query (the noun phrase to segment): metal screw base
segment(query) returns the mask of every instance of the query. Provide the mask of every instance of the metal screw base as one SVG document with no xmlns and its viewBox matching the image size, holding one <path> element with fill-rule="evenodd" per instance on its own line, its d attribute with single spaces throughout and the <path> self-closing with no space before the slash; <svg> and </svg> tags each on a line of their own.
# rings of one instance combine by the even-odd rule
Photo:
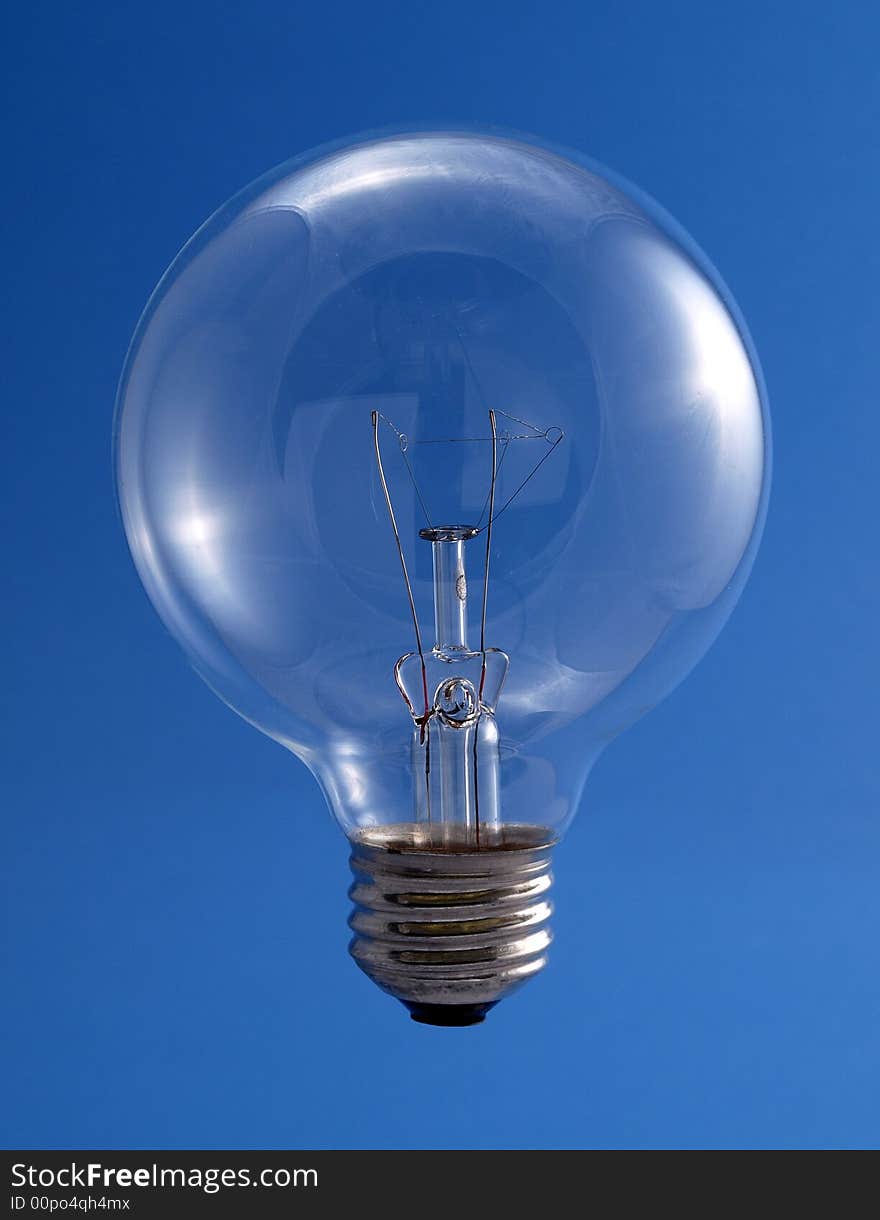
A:
<svg viewBox="0 0 880 1220">
<path fill-rule="evenodd" d="M 354 932 L 349 951 L 361 969 L 383 989 L 403 1002 L 419 1023 L 449 1026 L 479 1024 L 493 1005 L 544 967 L 551 938 L 548 922 L 553 910 L 547 895 L 552 882 L 550 863 L 553 835 L 545 827 L 510 825 L 479 850 L 459 839 L 435 840 L 428 825 L 413 822 L 363 831 L 352 843 L 351 866 L 355 879 L 349 894 L 355 906 L 348 923 Z"/>
</svg>

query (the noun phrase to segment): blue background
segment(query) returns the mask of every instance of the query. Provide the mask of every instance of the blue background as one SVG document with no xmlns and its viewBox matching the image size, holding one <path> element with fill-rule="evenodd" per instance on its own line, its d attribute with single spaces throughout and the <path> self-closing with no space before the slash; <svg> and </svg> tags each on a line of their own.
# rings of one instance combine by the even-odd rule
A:
<svg viewBox="0 0 880 1220">
<path fill-rule="evenodd" d="M 880 1142 L 877 692 L 878 213 L 878 15 L 867 3 L 548 3 L 198 4 L 15 5 L 2 53 L 10 100 L 5 162 L 3 521 L 4 853 L 10 916 L 2 1142 L 8 1147 L 537 1148 L 873 1147 Z M 679 691 L 611 748 L 594 771 L 582 813 L 557 859 L 557 943 L 549 971 L 474 1030 L 417 1027 L 346 959 L 347 849 L 304 768 L 227 711 L 188 669 L 142 593 L 116 517 L 109 456 L 113 391 L 128 339 L 149 291 L 182 242 L 219 203 L 266 168 L 307 147 L 371 126 L 445 118 L 503 124 L 582 149 L 632 179 L 663 203 L 710 254 L 741 303 L 765 367 L 775 425 L 775 483 L 764 546 L 743 600 L 718 644 Z"/>
</svg>

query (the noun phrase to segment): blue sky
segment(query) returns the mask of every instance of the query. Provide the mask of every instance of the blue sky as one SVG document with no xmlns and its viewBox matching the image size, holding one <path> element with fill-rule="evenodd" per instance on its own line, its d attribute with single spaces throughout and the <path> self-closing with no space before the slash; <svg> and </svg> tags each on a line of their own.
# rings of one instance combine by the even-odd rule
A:
<svg viewBox="0 0 880 1220">
<path fill-rule="evenodd" d="M 2 54 L 8 87 L 4 326 L 6 586 L 0 606 L 4 642 L 4 865 L 9 906 L 3 1144 L 22 1147 L 755 1148 L 875 1147 L 880 1139 L 877 934 L 880 912 L 876 694 L 880 587 L 876 563 L 878 255 L 880 89 L 874 59 L 880 19 L 864 4 L 495 4 L 301 6 L 260 1 L 241 7 L 159 2 L 147 6 L 20 6 L 10 15 Z M 190 671 L 143 595 L 116 516 L 109 455 L 112 402 L 126 344 L 148 292 L 183 241 L 220 202 L 265 169 L 308 147 L 369 127 L 445 119 L 502 124 L 587 151 L 652 193 L 706 249 L 742 306 L 764 366 L 774 423 L 774 487 L 763 548 L 740 606 L 714 649 L 677 693 L 610 748 L 592 775 L 580 818 L 557 857 L 557 941 L 549 971 L 474 1030 L 418 1028 L 346 959 L 347 849 L 304 768 L 227 711 Z"/>
</svg>

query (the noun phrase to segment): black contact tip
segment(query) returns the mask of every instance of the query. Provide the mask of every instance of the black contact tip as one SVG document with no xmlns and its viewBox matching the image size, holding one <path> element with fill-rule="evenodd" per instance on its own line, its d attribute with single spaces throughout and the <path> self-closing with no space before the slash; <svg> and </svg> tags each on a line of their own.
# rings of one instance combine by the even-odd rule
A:
<svg viewBox="0 0 880 1220">
<path fill-rule="evenodd" d="M 412 1003 L 407 1003 L 412 1019 L 418 1023 L 443 1027 L 465 1027 L 482 1023 L 487 1013 L 495 1005 L 491 1003 L 479 1005 L 439 1005 Z"/>
</svg>

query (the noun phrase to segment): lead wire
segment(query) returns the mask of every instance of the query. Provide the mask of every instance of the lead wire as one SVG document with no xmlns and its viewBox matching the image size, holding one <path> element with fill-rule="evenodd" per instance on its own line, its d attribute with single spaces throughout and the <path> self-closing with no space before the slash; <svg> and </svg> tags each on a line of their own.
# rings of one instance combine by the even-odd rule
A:
<svg viewBox="0 0 880 1220">
<path fill-rule="evenodd" d="M 497 428 L 495 412 L 489 408 L 489 420 L 492 438 L 492 464 L 489 494 L 489 513 L 486 529 L 486 545 L 480 633 L 481 671 L 478 701 L 482 703 L 486 674 L 486 627 L 492 528 L 494 516 L 495 491 L 498 467 L 497 456 Z M 475 816 L 475 846 L 480 849 L 479 768 L 479 720 L 474 729 L 473 740 L 474 810 Z"/>
<path fill-rule="evenodd" d="M 420 629 L 411 585 L 399 531 L 385 474 L 382 461 L 378 430 L 379 413 L 374 410 L 371 414 L 376 461 L 380 480 L 403 574 L 416 640 L 417 651 L 420 659 L 423 679 L 424 707 L 424 715 L 427 720 L 429 706 L 426 669 Z"/>
<path fill-rule="evenodd" d="M 480 648 L 483 655 L 483 675 L 480 694 L 482 697 L 482 688 L 485 675 L 485 639 L 492 530 L 494 518 L 494 508 L 497 473 L 497 428 L 495 411 L 490 409 L 488 413 L 491 431 L 492 461 L 491 476 L 489 494 L 489 513 L 486 529 L 486 544 L 483 591 L 481 619 Z"/>
</svg>

